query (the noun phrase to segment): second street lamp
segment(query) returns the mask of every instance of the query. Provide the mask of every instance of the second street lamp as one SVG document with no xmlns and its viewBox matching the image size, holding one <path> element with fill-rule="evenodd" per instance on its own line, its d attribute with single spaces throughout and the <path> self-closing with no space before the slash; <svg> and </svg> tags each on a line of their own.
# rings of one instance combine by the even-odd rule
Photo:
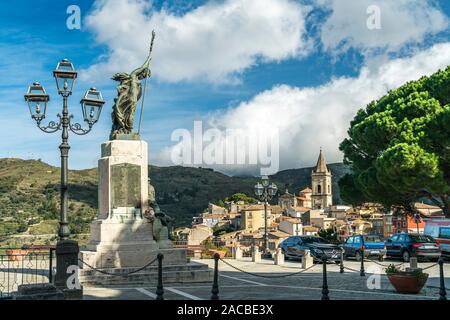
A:
<svg viewBox="0 0 450 320">
<path fill-rule="evenodd" d="M 273 183 L 269 183 L 269 180 L 267 176 L 263 176 L 261 183 L 259 181 L 254 187 L 255 194 L 260 200 L 264 201 L 264 249 L 263 258 L 271 258 L 272 256 L 270 252 L 268 241 L 268 228 L 267 224 L 268 216 L 268 201 L 276 195 L 278 190 L 276 185 Z"/>
</svg>

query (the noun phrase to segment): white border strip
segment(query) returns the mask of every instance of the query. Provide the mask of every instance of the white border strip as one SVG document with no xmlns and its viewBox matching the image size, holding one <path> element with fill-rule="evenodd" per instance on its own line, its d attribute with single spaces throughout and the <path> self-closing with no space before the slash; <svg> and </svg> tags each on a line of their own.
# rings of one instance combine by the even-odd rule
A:
<svg viewBox="0 0 450 320">
<path fill-rule="evenodd" d="M 156 299 L 157 295 L 143 288 L 133 288 L 136 290 L 142 293 L 143 294 L 148 296 L 154 299 Z"/>
<path fill-rule="evenodd" d="M 203 299 L 198 297 L 187 293 L 171 287 L 165 287 L 167 290 L 180 295 L 190 299 L 193 300 L 205 300 Z"/>
</svg>

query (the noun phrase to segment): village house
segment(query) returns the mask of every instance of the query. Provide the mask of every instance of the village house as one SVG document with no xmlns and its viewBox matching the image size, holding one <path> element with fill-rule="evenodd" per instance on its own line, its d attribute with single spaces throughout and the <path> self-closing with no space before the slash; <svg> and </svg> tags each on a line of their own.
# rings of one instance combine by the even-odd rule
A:
<svg viewBox="0 0 450 320">
<path fill-rule="evenodd" d="M 278 248 L 279 244 L 290 236 L 292 236 L 290 234 L 280 231 L 272 231 L 268 233 L 269 245 L 269 249 L 274 251 Z"/>
<path fill-rule="evenodd" d="M 286 214 L 291 217 L 296 218 L 301 218 L 304 213 L 305 213 L 312 209 L 310 208 L 302 207 L 296 206 L 298 207 L 291 207 L 287 209 Z"/>
<path fill-rule="evenodd" d="M 211 228 L 205 225 L 196 225 L 191 228 L 185 228 L 178 233 L 179 239 L 180 241 L 189 246 L 195 245 L 199 245 L 203 242 L 209 238 L 213 236 L 213 232 Z"/>
<path fill-rule="evenodd" d="M 423 233 L 425 225 L 427 220 L 440 219 L 445 217 L 441 208 L 439 207 L 422 203 L 415 203 L 414 206 L 415 209 L 420 216 L 420 220 L 417 224 L 415 218 L 412 213 L 406 214 L 397 214 L 392 217 L 392 232 L 395 233 L 403 232 L 416 233 Z"/>
<path fill-rule="evenodd" d="M 314 236 L 318 234 L 319 230 L 319 228 L 312 226 L 303 226 L 303 235 L 307 235 Z"/>
<path fill-rule="evenodd" d="M 241 210 L 241 229 L 247 231 L 256 231 L 265 226 L 265 218 L 264 205 L 259 204 L 257 205 L 249 205 Z M 267 225 L 271 225 L 272 220 L 270 206 L 267 210 Z"/>
<path fill-rule="evenodd" d="M 294 235 L 296 236 L 303 235 L 303 227 L 302 222 L 300 219 L 296 218 L 287 218 L 289 219 L 284 219 L 280 221 L 278 228 L 278 230 L 286 233 L 290 235 Z"/>
<path fill-rule="evenodd" d="M 319 227 L 317 228 L 326 230 L 332 228 L 333 224 L 336 220 L 336 218 L 334 218 L 319 216 L 321 217 L 315 217 L 310 219 L 310 226 Z"/>
<path fill-rule="evenodd" d="M 344 220 L 347 218 L 347 214 L 353 209 L 351 206 L 341 205 L 333 205 L 327 210 L 325 211 L 327 212 L 329 217 L 335 218 L 339 220 Z"/>
<path fill-rule="evenodd" d="M 311 224 L 312 219 L 317 219 L 322 218 L 320 219 L 327 218 L 328 218 L 327 212 L 326 214 L 324 210 L 310 210 L 301 215 L 301 219 L 303 223 L 303 225 L 311 225 L 312 223 Z"/>
</svg>

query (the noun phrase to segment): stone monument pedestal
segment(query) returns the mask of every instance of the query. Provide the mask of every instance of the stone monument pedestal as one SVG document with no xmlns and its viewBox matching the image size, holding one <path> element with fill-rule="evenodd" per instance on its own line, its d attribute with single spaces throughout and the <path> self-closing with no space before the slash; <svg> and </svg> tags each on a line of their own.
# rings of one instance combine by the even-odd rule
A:
<svg viewBox="0 0 450 320">
<path fill-rule="evenodd" d="M 117 273 L 124 274 L 142 267 L 154 260 L 159 252 L 164 254 L 163 264 L 165 269 L 174 271 L 185 270 L 186 279 L 199 279 L 203 276 L 196 276 L 191 273 L 185 249 L 175 249 L 169 239 L 161 239 L 155 242 L 153 221 L 160 223 L 160 220 L 152 220 L 148 203 L 148 163 L 147 142 L 139 140 L 112 140 L 102 144 L 101 155 L 98 166 L 99 177 L 98 202 L 99 207 L 97 219 L 91 223 L 91 232 L 89 241 L 85 249 L 80 252 L 80 257 L 83 262 L 79 262 L 80 271 L 79 276 L 81 284 L 110 283 L 127 282 L 127 278 L 105 275 L 91 269 L 91 267 L 106 270 L 110 273 Z M 156 261 L 152 266 L 134 274 L 134 278 L 143 279 L 156 278 L 153 268 L 157 265 Z M 209 281 L 208 269 L 201 266 L 195 266 L 195 272 L 204 272 Z M 147 271 L 151 276 L 141 278 Z M 179 279 L 184 277 L 179 275 L 171 278 Z"/>
</svg>

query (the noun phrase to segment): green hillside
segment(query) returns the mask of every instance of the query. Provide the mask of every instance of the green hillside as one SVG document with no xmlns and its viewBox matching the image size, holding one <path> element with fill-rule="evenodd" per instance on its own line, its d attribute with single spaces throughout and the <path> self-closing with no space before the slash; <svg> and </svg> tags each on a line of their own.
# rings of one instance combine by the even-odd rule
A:
<svg viewBox="0 0 450 320">
<path fill-rule="evenodd" d="M 50 234 L 55 233 L 59 214 L 59 189 L 60 169 L 37 160 L 8 159 L 0 159 L 0 236 L 5 236 L 17 234 L 32 235 L 46 233 Z M 167 167 L 149 166 L 149 175 L 156 190 L 158 202 L 163 210 L 175 218 L 177 226 L 189 225 L 192 217 L 204 211 L 209 202 L 216 202 L 235 193 L 241 192 L 253 196 L 253 186 L 259 179 L 252 177 L 233 177 L 205 168 L 194 168 L 177 166 Z M 77 234 L 89 233 L 89 222 L 95 217 L 97 204 L 97 173 L 95 168 L 85 170 L 71 170 L 69 174 L 69 220 L 71 231 Z M 281 193 L 287 184 L 290 192 L 297 192 L 302 188 L 310 185 L 310 178 L 311 168 L 283 170 L 270 178 L 281 189 Z M 334 193 L 335 203 L 340 203 L 337 181 L 349 169 L 344 165 L 339 163 L 329 165 L 333 175 Z"/>
</svg>

